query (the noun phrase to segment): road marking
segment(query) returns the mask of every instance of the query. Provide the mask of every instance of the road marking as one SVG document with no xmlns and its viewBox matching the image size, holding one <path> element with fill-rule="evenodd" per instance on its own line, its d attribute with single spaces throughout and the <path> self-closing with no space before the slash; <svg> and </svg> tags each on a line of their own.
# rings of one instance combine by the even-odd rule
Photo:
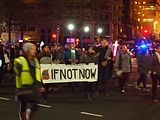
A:
<svg viewBox="0 0 160 120">
<path fill-rule="evenodd" d="M 47 108 L 51 108 L 52 106 L 41 104 L 37 104 L 38 106 Z M 0 100 L 10 101 L 11 99 L 3 97 L 0 97 Z"/>
<path fill-rule="evenodd" d="M 52 106 L 41 104 L 37 104 L 38 106 L 47 108 L 51 108 Z"/>
<path fill-rule="evenodd" d="M 128 87 L 133 87 L 137 84 L 128 84 Z M 147 86 L 146 84 L 146 87 L 151 88 L 152 86 L 152 84 L 148 84 Z M 157 85 L 158 89 L 160 86 L 160 85 Z"/>
<path fill-rule="evenodd" d="M 0 97 L 1 101 L 2 100 L 10 101 L 11 99 L 3 97 Z"/>
<path fill-rule="evenodd" d="M 103 115 L 91 113 L 85 112 L 80 112 L 81 114 L 93 116 L 98 117 L 103 117 Z"/>
</svg>

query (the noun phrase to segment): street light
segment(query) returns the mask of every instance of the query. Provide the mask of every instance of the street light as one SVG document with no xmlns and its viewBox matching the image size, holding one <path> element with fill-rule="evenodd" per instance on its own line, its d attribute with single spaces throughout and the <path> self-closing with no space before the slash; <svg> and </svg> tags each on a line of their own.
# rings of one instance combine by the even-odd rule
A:
<svg viewBox="0 0 160 120">
<path fill-rule="evenodd" d="M 68 26 L 68 30 L 73 31 L 74 29 L 74 24 L 69 24 Z"/>
<path fill-rule="evenodd" d="M 98 28 L 98 31 L 97 31 L 100 35 L 103 31 L 103 29 L 102 28 Z"/>
<path fill-rule="evenodd" d="M 74 29 L 74 24 L 70 24 L 68 25 L 68 29 L 70 32 L 70 42 L 71 44 L 72 32 Z"/>
<path fill-rule="evenodd" d="M 83 29 L 83 32 L 87 34 L 90 30 L 89 26 L 85 26 Z M 81 46 L 82 48 L 84 43 L 85 45 L 86 41 L 82 41 L 86 39 L 83 39 L 83 34 L 81 30 Z"/>
<path fill-rule="evenodd" d="M 84 27 L 84 31 L 85 33 L 89 32 L 90 28 L 87 26 Z"/>
</svg>

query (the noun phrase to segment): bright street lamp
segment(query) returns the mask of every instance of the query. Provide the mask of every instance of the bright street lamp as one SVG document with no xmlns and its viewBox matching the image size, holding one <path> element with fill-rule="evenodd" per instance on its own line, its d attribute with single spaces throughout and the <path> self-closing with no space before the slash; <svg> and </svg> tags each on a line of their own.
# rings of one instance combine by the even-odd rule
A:
<svg viewBox="0 0 160 120">
<path fill-rule="evenodd" d="M 89 32 L 90 28 L 87 26 L 85 27 L 84 28 L 84 32 L 87 32 L 85 33 Z"/>
<path fill-rule="evenodd" d="M 98 32 L 100 35 L 103 31 L 103 29 L 102 28 L 98 28 Z"/>
<path fill-rule="evenodd" d="M 68 26 L 68 30 L 73 31 L 74 27 L 74 24 L 69 24 Z"/>
<path fill-rule="evenodd" d="M 68 29 L 70 32 L 70 44 L 71 42 L 72 36 L 72 32 L 74 29 L 74 24 L 70 24 L 68 25 Z"/>
</svg>

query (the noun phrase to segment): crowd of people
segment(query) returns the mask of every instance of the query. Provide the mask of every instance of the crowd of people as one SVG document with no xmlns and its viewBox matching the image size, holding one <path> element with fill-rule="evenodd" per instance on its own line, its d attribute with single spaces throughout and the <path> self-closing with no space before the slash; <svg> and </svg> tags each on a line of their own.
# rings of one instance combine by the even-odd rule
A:
<svg viewBox="0 0 160 120">
<path fill-rule="evenodd" d="M 113 56 L 112 50 L 112 46 L 106 38 L 103 38 L 99 46 L 89 46 L 85 49 L 77 48 L 75 43 L 68 43 L 64 46 L 51 45 L 53 46 L 44 45 L 40 48 L 36 48 L 35 44 L 29 43 L 25 43 L 22 47 L 18 47 L 14 45 L 11 46 L 9 52 L 1 43 L 0 48 L 0 77 L 2 77 L 3 72 L 10 71 L 11 76 L 13 73 L 13 67 L 16 75 L 16 84 L 18 99 L 20 101 L 20 115 L 22 120 L 26 120 L 26 104 L 31 101 L 32 107 L 35 111 L 37 102 L 36 95 L 36 89 L 35 91 L 37 80 L 41 86 L 39 92 L 40 90 L 43 99 L 47 101 L 49 91 L 53 87 L 49 84 L 44 84 L 40 79 L 40 68 L 39 64 L 74 64 L 86 63 L 84 64 L 94 63 L 98 65 L 98 79 L 96 84 L 88 83 L 85 85 L 86 91 L 88 95 L 88 99 L 92 100 L 92 94 L 94 93 L 99 94 L 104 96 L 108 96 L 108 89 L 107 85 L 108 81 L 112 76 L 114 71 L 116 77 L 118 78 L 119 84 L 119 89 L 122 93 L 126 92 L 126 83 L 129 79 L 130 74 L 132 71 L 131 53 L 128 50 L 127 45 L 123 44 L 119 45 L 116 56 Z M 155 52 L 151 55 L 147 53 L 147 50 L 140 47 L 140 49 L 136 56 L 137 58 L 139 77 L 135 86 L 136 89 L 146 92 L 151 91 L 146 87 L 147 81 L 147 75 L 150 74 L 152 81 L 152 94 L 153 102 L 158 102 L 157 89 L 158 80 L 160 79 L 160 46 L 157 44 Z M 73 88 L 73 84 L 69 83 L 69 88 Z M 28 94 L 32 91 L 32 95 Z M 0 84 L 2 79 L 0 78 Z M 141 87 L 141 83 L 144 85 Z"/>
</svg>

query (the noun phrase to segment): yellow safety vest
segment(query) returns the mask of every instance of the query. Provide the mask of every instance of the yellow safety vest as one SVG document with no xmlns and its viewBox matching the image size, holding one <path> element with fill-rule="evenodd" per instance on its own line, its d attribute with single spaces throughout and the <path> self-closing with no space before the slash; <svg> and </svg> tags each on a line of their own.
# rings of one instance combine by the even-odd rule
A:
<svg viewBox="0 0 160 120">
<path fill-rule="evenodd" d="M 33 84 L 34 81 L 32 75 L 31 75 L 28 63 L 25 57 L 21 56 L 20 57 L 15 59 L 14 62 L 14 71 L 16 74 L 16 88 L 22 88 L 22 85 L 29 85 Z M 36 80 L 40 82 L 41 80 L 40 66 L 38 61 L 35 57 L 36 68 L 35 70 Z M 22 65 L 22 71 L 18 71 L 17 67 L 18 63 L 20 65 Z"/>
</svg>

